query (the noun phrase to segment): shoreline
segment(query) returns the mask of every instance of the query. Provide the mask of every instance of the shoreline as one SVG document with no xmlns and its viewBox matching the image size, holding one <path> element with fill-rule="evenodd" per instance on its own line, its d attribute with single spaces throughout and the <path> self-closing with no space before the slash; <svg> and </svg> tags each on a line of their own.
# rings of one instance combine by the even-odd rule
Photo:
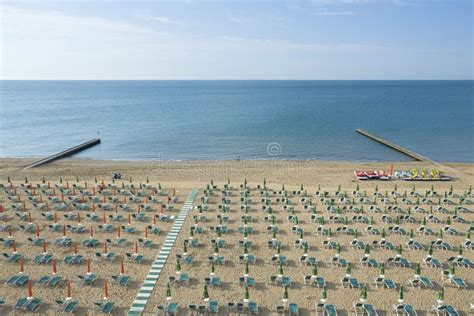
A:
<svg viewBox="0 0 474 316">
<path fill-rule="evenodd" d="M 65 178 L 79 176 L 84 179 L 97 177 L 110 180 L 113 172 L 120 171 L 125 179 L 133 178 L 142 179 L 149 177 L 150 181 L 173 182 L 183 184 L 193 183 L 197 182 L 202 183 L 213 179 L 217 181 L 240 181 L 246 178 L 252 182 L 260 182 L 264 178 L 271 182 L 278 183 L 313 185 L 318 182 L 330 185 L 347 185 L 357 183 L 376 183 L 384 186 L 384 183 L 410 183 L 402 180 L 378 181 L 357 181 L 354 175 L 354 170 L 389 170 L 391 163 L 385 162 L 322 161 L 318 160 L 239 160 L 208 160 L 164 161 L 160 160 L 134 161 L 99 160 L 79 158 L 66 158 L 39 167 L 23 170 L 23 167 L 35 161 L 35 159 L 21 158 L 0 158 L 0 181 L 4 181 L 9 176 L 15 180 L 24 180 L 25 176 L 38 180 L 42 177 L 52 178 L 61 176 Z M 394 162 L 394 170 L 407 170 L 415 168 L 438 169 L 454 179 L 449 182 L 470 185 L 474 176 L 474 163 L 436 163 L 414 162 Z M 422 186 L 429 186 L 440 182 L 417 182 Z"/>
</svg>

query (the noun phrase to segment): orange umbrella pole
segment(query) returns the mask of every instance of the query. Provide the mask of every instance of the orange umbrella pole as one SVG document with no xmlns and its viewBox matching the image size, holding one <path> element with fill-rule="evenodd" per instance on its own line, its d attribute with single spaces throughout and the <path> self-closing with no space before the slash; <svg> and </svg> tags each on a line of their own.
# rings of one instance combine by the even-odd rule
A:
<svg viewBox="0 0 474 316">
<path fill-rule="evenodd" d="M 78 254 L 77 247 L 77 243 L 74 243 L 73 252 L 74 255 L 77 255 Z"/>
<path fill-rule="evenodd" d="M 81 223 L 80 213 L 78 213 L 77 216 L 77 222 L 79 226 Z"/>
<path fill-rule="evenodd" d="M 26 202 L 24 201 L 22 202 L 23 206 L 23 211 L 26 211 Z"/>
<path fill-rule="evenodd" d="M 13 253 L 17 253 L 16 242 L 17 241 L 13 240 L 12 245 L 12 247 Z"/>
<path fill-rule="evenodd" d="M 11 227 L 8 227 L 8 238 L 11 239 L 13 238 L 12 231 L 11 232 Z M 4 222 L 7 223 L 7 222 L 6 218 Z"/>
<path fill-rule="evenodd" d="M 39 238 L 40 234 L 40 229 L 38 225 L 36 225 L 36 238 Z"/>
<path fill-rule="evenodd" d="M 106 256 L 108 252 L 107 243 L 106 241 L 104 244 L 104 253 Z"/>
<path fill-rule="evenodd" d="M 32 223 L 32 219 L 31 212 L 28 212 L 28 223 L 31 224 Z"/>
<path fill-rule="evenodd" d="M 90 228 L 90 238 L 92 239 L 94 235 L 93 227 L 91 223 Z"/>
<path fill-rule="evenodd" d="M 148 232 L 147 227 L 145 227 L 144 236 L 145 241 L 148 237 Z"/>
<path fill-rule="evenodd" d="M 66 237 L 67 235 L 66 231 L 66 227 L 67 226 L 63 225 L 63 237 Z"/>
<path fill-rule="evenodd" d="M 106 219 L 106 215 L 104 210 L 103 215 L 103 224 L 106 224 L 107 223 Z"/>
<path fill-rule="evenodd" d="M 57 273 L 56 259 L 53 259 L 52 262 L 53 275 L 56 275 Z"/>
<path fill-rule="evenodd" d="M 67 286 L 67 294 L 66 299 L 69 300 L 72 298 L 71 284 L 70 281 L 68 281 Z"/>
<path fill-rule="evenodd" d="M 124 262 L 123 261 L 121 262 L 120 275 L 124 275 L 125 273 Z"/>
<path fill-rule="evenodd" d="M 20 272 L 18 273 L 23 274 L 24 272 L 24 263 L 23 259 L 20 259 Z"/>
<path fill-rule="evenodd" d="M 138 254 L 138 241 L 135 241 L 134 254 Z"/>
<path fill-rule="evenodd" d="M 28 282 L 28 298 L 33 298 L 32 283 L 32 282 L 30 279 Z"/>
<path fill-rule="evenodd" d="M 91 273 L 91 268 L 90 259 L 88 259 L 87 264 L 87 274 L 90 275 Z"/>
<path fill-rule="evenodd" d="M 119 225 L 117 228 L 117 239 L 121 237 L 121 229 Z"/>
<path fill-rule="evenodd" d="M 160 214 L 163 214 L 164 213 L 164 209 L 162 204 L 160 204 Z"/>
<path fill-rule="evenodd" d="M 156 226 L 157 225 L 156 216 L 153 216 L 153 226 Z"/>
<path fill-rule="evenodd" d="M 46 242 L 47 241 L 43 240 L 42 245 L 43 250 L 43 254 L 46 254 L 47 253 Z"/>
<path fill-rule="evenodd" d="M 57 224 L 58 219 L 57 214 L 55 211 L 54 216 L 54 223 Z"/>
<path fill-rule="evenodd" d="M 131 214 L 128 214 L 128 225 L 131 225 Z"/>
<path fill-rule="evenodd" d="M 108 283 L 109 282 L 105 281 L 104 286 L 104 300 L 107 300 L 109 298 L 108 287 Z"/>
<path fill-rule="evenodd" d="M 64 195 L 65 194 L 61 193 L 61 202 L 64 202 Z"/>
<path fill-rule="evenodd" d="M 69 182 L 67 180 L 66 184 L 66 188 L 69 189 Z"/>
</svg>

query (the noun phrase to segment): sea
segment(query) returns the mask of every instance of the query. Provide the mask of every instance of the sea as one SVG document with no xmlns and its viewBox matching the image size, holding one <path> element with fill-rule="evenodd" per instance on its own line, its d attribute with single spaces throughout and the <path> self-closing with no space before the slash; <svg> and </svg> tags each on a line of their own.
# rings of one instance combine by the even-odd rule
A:
<svg viewBox="0 0 474 316">
<path fill-rule="evenodd" d="M 0 157 L 45 157 L 97 137 L 101 137 L 101 144 L 79 153 L 74 157 L 107 160 L 240 160 L 253 159 L 325 160 L 373 162 L 377 161 L 410 161 L 410 158 L 356 133 L 355 129 L 360 128 L 438 162 L 474 162 L 474 81 L 147 81 L 2 81 L 0 83 Z"/>
</svg>

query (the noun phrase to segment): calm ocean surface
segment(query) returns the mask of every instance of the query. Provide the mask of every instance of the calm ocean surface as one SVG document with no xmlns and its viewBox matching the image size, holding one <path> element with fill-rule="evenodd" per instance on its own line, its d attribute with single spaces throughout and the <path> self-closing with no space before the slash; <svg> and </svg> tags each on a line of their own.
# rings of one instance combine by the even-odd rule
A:
<svg viewBox="0 0 474 316">
<path fill-rule="evenodd" d="M 270 158 L 375 161 L 406 161 L 410 159 L 356 133 L 354 128 L 362 128 L 437 161 L 474 162 L 474 81 L 0 81 L 0 157 L 33 157 L 50 155 L 95 137 L 99 130 L 102 143 L 75 156 L 83 158 L 140 160 L 147 159 L 181 160 L 190 159 L 266 159 Z"/>
</svg>

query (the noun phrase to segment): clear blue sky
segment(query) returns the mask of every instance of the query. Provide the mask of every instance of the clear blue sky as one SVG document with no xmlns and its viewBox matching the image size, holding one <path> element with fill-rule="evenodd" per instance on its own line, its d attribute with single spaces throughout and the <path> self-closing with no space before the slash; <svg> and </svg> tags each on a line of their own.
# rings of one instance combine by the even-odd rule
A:
<svg viewBox="0 0 474 316">
<path fill-rule="evenodd" d="M 43 1 L 27 0 L 7 1 L 1 0 L 1 63 L 0 74 L 2 79 L 473 79 L 473 0 L 320 0 L 298 1 L 122 1 Z"/>
</svg>

